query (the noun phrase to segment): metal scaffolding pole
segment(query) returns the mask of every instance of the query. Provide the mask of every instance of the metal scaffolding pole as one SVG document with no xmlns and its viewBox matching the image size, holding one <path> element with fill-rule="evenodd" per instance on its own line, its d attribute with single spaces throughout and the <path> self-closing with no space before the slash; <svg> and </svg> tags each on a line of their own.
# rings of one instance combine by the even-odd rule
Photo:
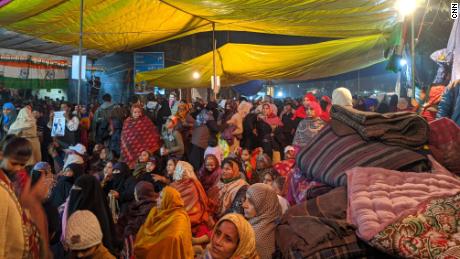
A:
<svg viewBox="0 0 460 259">
<path fill-rule="evenodd" d="M 84 0 L 81 0 L 80 5 L 80 24 L 79 43 L 79 58 L 78 62 L 79 74 L 77 89 L 77 104 L 80 105 L 80 100 L 82 77 L 82 59 L 83 39 L 83 16 L 84 4 Z"/>
</svg>

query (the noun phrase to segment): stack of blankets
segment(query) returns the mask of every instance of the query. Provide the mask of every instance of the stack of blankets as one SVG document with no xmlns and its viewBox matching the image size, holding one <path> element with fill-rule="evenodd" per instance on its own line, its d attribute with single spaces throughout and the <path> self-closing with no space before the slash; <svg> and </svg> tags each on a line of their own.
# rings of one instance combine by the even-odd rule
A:
<svg viewBox="0 0 460 259">
<path fill-rule="evenodd" d="M 426 149 L 440 142 L 428 142 L 434 138 L 430 134 L 430 127 L 424 119 L 415 114 L 406 112 L 383 114 L 363 112 L 334 105 L 331 110 L 332 121 L 299 152 L 297 159 L 298 169 L 305 178 L 331 187 L 331 191 L 303 202 L 289 209 L 282 219 L 277 229 L 277 242 L 282 258 L 392 258 L 460 258 L 460 178 L 448 169 L 460 167 L 460 160 L 447 169 L 435 160 Z M 460 137 L 460 128 L 458 132 L 448 133 Z"/>
</svg>

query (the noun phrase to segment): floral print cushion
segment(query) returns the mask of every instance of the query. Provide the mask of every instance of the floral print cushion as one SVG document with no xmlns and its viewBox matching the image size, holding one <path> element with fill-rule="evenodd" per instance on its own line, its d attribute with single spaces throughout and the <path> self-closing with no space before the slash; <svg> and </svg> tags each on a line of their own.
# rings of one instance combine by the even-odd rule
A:
<svg viewBox="0 0 460 259">
<path fill-rule="evenodd" d="M 441 258 L 445 259 L 452 258 L 460 258 L 460 192 L 455 195 L 441 198 L 437 198 L 421 203 L 417 208 L 416 212 L 401 218 L 394 223 L 386 227 L 370 240 L 371 245 L 389 254 L 406 258 Z"/>
</svg>

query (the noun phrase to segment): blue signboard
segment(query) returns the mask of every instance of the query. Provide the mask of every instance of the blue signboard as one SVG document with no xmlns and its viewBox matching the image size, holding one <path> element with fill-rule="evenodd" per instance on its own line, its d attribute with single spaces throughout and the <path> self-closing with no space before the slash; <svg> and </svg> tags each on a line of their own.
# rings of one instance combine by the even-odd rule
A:
<svg viewBox="0 0 460 259">
<path fill-rule="evenodd" d="M 164 68 L 164 52 L 135 52 L 134 55 L 134 59 L 135 73 L 148 71 L 162 69 Z"/>
</svg>

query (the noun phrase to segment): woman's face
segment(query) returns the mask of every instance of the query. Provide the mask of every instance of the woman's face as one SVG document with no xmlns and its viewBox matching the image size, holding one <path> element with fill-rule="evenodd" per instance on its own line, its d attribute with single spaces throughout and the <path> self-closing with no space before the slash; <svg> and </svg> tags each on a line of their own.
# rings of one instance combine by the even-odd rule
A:
<svg viewBox="0 0 460 259">
<path fill-rule="evenodd" d="M 271 175 L 267 173 L 264 176 L 263 183 L 268 185 L 272 186 L 273 182 L 274 179 L 273 179 L 272 175 Z"/>
<path fill-rule="evenodd" d="M 80 111 L 82 114 L 86 114 L 87 112 L 87 108 L 84 106 L 83 105 L 80 109 Z"/>
<path fill-rule="evenodd" d="M 264 116 L 266 116 L 270 115 L 270 106 L 268 105 L 263 105 L 263 109 L 262 111 Z"/>
<path fill-rule="evenodd" d="M 307 117 L 311 118 L 316 117 L 316 114 L 314 108 L 309 105 L 306 106 L 306 111 Z"/>
<path fill-rule="evenodd" d="M 146 171 L 149 172 L 149 173 L 154 171 L 156 167 L 156 164 L 152 162 L 148 162 L 146 165 Z"/>
<path fill-rule="evenodd" d="M 137 119 L 141 117 L 142 113 L 141 109 L 139 108 L 134 108 L 132 112 L 132 117 L 135 119 Z"/>
<path fill-rule="evenodd" d="M 41 171 L 41 175 L 42 174 L 40 178 L 33 188 L 34 190 L 38 190 L 39 200 L 42 201 L 46 200 L 48 198 L 50 190 L 53 180 L 51 172 L 43 171 Z"/>
<path fill-rule="evenodd" d="M 3 109 L 3 114 L 6 116 L 11 113 L 11 110 L 9 109 Z"/>
<path fill-rule="evenodd" d="M 302 103 L 304 107 L 305 107 L 309 106 L 309 102 L 310 102 L 308 98 L 309 97 L 304 97 L 303 102 L 304 103 Z"/>
<path fill-rule="evenodd" d="M 166 170 L 167 168 L 167 173 L 169 176 L 173 175 L 176 166 L 173 160 L 168 160 Z"/>
<path fill-rule="evenodd" d="M 244 202 L 243 201 L 244 214 L 245 218 L 249 219 L 253 218 L 257 215 L 255 207 L 252 203 L 247 195 L 246 194 L 246 198 Z"/>
<path fill-rule="evenodd" d="M 234 178 L 236 174 L 235 171 L 236 170 L 237 172 L 237 166 L 232 163 L 226 163 L 223 165 L 222 172 L 222 178 L 225 179 L 225 180 Z"/>
<path fill-rule="evenodd" d="M 104 147 L 101 151 L 99 156 L 102 161 L 103 159 L 103 161 L 107 159 L 108 155 L 107 149 L 105 148 Z"/>
<path fill-rule="evenodd" d="M 239 238 L 238 231 L 236 227 L 232 222 L 228 221 L 222 221 L 219 225 L 214 232 L 211 239 L 211 248 L 210 253 L 213 259 L 224 259 L 231 258 L 238 246 Z"/>
<path fill-rule="evenodd" d="M 142 151 L 139 157 L 139 162 L 144 163 L 148 162 L 150 156 L 148 152 L 147 151 L 143 151 L 143 153 Z"/>
<path fill-rule="evenodd" d="M 105 166 L 104 168 L 104 172 L 105 174 L 109 174 L 113 173 L 113 166 L 112 162 L 108 162 Z"/>
<path fill-rule="evenodd" d="M 250 159 L 250 155 L 249 151 L 245 149 L 245 150 L 242 151 L 241 159 L 244 161 L 249 161 Z"/>
<path fill-rule="evenodd" d="M 210 157 L 208 157 L 205 162 L 205 167 L 208 172 L 212 172 L 217 168 L 217 164 L 215 160 L 216 159 L 214 159 Z"/>
<path fill-rule="evenodd" d="M 71 168 L 66 168 L 64 171 L 64 176 L 71 177 L 75 174 L 74 173 Z"/>
<path fill-rule="evenodd" d="M 164 194 L 164 192 L 162 191 L 156 200 L 156 208 L 159 210 L 163 209 L 161 207 Z"/>
<path fill-rule="evenodd" d="M 291 159 L 295 159 L 295 151 L 291 150 L 287 151 L 285 154 L 285 158 L 286 160 Z"/>
</svg>

